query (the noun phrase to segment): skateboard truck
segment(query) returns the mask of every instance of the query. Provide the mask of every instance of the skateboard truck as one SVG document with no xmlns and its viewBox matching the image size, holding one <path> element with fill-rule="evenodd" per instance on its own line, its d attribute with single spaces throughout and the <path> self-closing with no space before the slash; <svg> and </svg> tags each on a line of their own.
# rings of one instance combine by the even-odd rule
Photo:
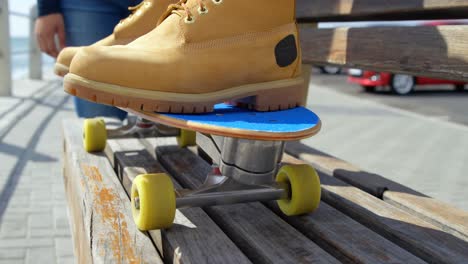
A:
<svg viewBox="0 0 468 264">
<path fill-rule="evenodd" d="M 106 140 L 109 138 L 121 138 L 137 136 L 141 138 L 144 137 L 149 137 L 164 136 L 182 134 L 182 132 L 178 129 L 160 124 L 154 122 L 140 117 L 131 116 L 127 120 L 127 124 L 122 126 L 120 121 L 113 119 L 93 118 L 84 120 L 83 131 L 83 141 L 84 147 L 87 152 L 94 152 L 103 151 L 106 145 Z"/>
<path fill-rule="evenodd" d="M 213 170 L 207 177 L 204 183 L 199 189 L 191 191 L 176 191 L 176 208 L 199 206 L 201 207 L 205 206 L 227 204 L 288 199 L 290 195 L 288 184 L 281 182 L 276 182 L 274 179 L 278 169 L 284 149 L 284 142 L 280 141 L 270 141 L 252 140 L 208 135 L 197 132 L 196 137 L 197 144 L 211 159 L 217 165 L 213 165 Z"/>
<path fill-rule="evenodd" d="M 107 137 L 112 138 L 118 138 L 127 137 L 131 135 L 138 135 L 142 137 L 154 135 L 156 130 L 156 124 L 153 122 L 140 117 L 134 118 L 129 118 L 127 124 L 123 126 L 118 127 L 114 129 L 107 129 Z M 112 123 L 106 123 L 106 125 L 112 125 Z"/>
<path fill-rule="evenodd" d="M 133 182 L 131 195 L 134 220 L 140 230 L 146 230 L 166 228 L 171 226 L 175 216 L 176 208 L 199 207 L 239 203 L 277 201 L 280 208 L 285 215 L 298 215 L 314 211 L 318 207 L 320 200 L 320 182 L 316 171 L 308 165 L 286 165 L 281 167 L 281 161 L 285 145 L 284 141 L 253 140 L 204 134 L 196 132 L 196 142 L 202 153 L 207 155 L 213 162 L 213 169 L 207 176 L 204 183 L 196 190 L 181 189 L 175 191 L 170 177 L 165 174 L 147 174 L 137 176 Z"/>
</svg>

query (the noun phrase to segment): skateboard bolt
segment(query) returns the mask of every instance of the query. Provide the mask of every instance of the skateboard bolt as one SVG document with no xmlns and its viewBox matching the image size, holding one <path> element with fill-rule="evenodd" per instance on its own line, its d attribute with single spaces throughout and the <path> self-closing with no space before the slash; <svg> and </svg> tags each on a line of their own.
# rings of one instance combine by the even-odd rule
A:
<svg viewBox="0 0 468 264">
<path fill-rule="evenodd" d="M 140 201 L 139 197 L 136 197 L 134 200 L 134 205 L 137 210 L 141 209 L 140 208 Z"/>
<path fill-rule="evenodd" d="M 217 166 L 212 166 L 212 174 L 217 175 L 222 175 L 222 174 L 219 167 Z"/>
</svg>

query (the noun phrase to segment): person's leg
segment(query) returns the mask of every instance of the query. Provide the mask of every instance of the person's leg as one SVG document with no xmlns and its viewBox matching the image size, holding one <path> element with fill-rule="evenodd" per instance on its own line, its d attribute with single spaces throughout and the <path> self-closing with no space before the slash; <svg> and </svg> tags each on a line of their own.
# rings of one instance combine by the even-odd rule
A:
<svg viewBox="0 0 468 264">
<path fill-rule="evenodd" d="M 89 45 L 111 34 L 115 26 L 120 20 L 129 14 L 124 10 L 120 12 L 109 12 L 95 11 L 80 9 L 63 8 L 62 11 L 64 16 L 67 40 L 67 46 L 84 46 Z M 76 112 L 79 117 L 90 118 L 98 116 L 115 117 L 123 119 L 127 116 L 126 112 L 114 107 L 94 103 L 74 97 Z"/>
</svg>

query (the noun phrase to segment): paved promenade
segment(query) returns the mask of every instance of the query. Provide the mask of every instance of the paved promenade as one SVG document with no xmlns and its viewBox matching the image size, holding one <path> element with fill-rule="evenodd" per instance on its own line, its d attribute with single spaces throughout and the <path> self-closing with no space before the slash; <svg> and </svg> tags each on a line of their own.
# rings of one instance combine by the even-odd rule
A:
<svg viewBox="0 0 468 264">
<path fill-rule="evenodd" d="M 0 215 L 1 222 L 0 229 L 0 264 L 5 263 L 11 264 L 20 263 L 74 263 L 72 244 L 63 185 L 61 159 L 62 151 L 61 120 L 67 117 L 73 116 L 71 100 L 62 90 L 60 81 L 50 79 L 46 81 L 19 80 L 14 82 L 14 97 L 4 98 L 0 97 Z"/>
<path fill-rule="evenodd" d="M 390 107 L 355 96 L 346 95 L 336 91 L 336 87 L 327 87 L 331 85 L 337 85 L 327 77 L 319 76 L 313 76 L 309 93 L 309 107 L 315 111 L 321 116 L 323 123 L 323 128 L 318 136 L 303 141 L 308 145 L 329 154 L 340 158 L 360 167 L 365 170 L 376 173 L 410 187 L 428 195 L 450 203 L 460 208 L 468 210 L 468 194 L 466 190 L 468 186 L 468 127 L 443 120 L 427 118 L 421 115 Z M 346 85 L 341 84 L 345 90 Z"/>
</svg>

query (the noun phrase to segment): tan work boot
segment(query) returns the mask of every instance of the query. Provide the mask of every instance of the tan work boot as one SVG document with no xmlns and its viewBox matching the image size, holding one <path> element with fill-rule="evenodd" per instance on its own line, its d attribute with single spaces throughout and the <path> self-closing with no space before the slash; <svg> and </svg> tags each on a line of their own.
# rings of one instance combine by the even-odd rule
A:
<svg viewBox="0 0 468 264">
<path fill-rule="evenodd" d="M 90 47 L 80 50 L 71 64 L 70 73 L 65 78 L 64 89 L 69 93 L 82 98 L 99 103 L 148 111 L 183 113 L 196 113 L 212 111 L 213 105 L 220 102 L 241 99 L 251 107 L 261 111 L 268 111 L 291 108 L 304 103 L 307 89 L 301 74 L 301 58 L 297 26 L 295 22 L 295 0 L 182 0 L 176 5 L 172 5 L 156 29 L 125 46 L 101 47 Z"/>
<path fill-rule="evenodd" d="M 93 46 L 102 46 L 125 45 L 154 29 L 157 25 L 159 19 L 163 13 L 167 10 L 169 5 L 178 2 L 175 0 L 145 0 L 133 7 L 129 7 L 129 10 L 133 12 L 126 18 L 119 22 L 114 29 L 113 34 L 91 45 Z M 67 74 L 72 60 L 81 47 L 67 47 L 61 51 L 57 59 L 54 69 L 55 73 L 60 76 L 63 76 Z"/>
</svg>

